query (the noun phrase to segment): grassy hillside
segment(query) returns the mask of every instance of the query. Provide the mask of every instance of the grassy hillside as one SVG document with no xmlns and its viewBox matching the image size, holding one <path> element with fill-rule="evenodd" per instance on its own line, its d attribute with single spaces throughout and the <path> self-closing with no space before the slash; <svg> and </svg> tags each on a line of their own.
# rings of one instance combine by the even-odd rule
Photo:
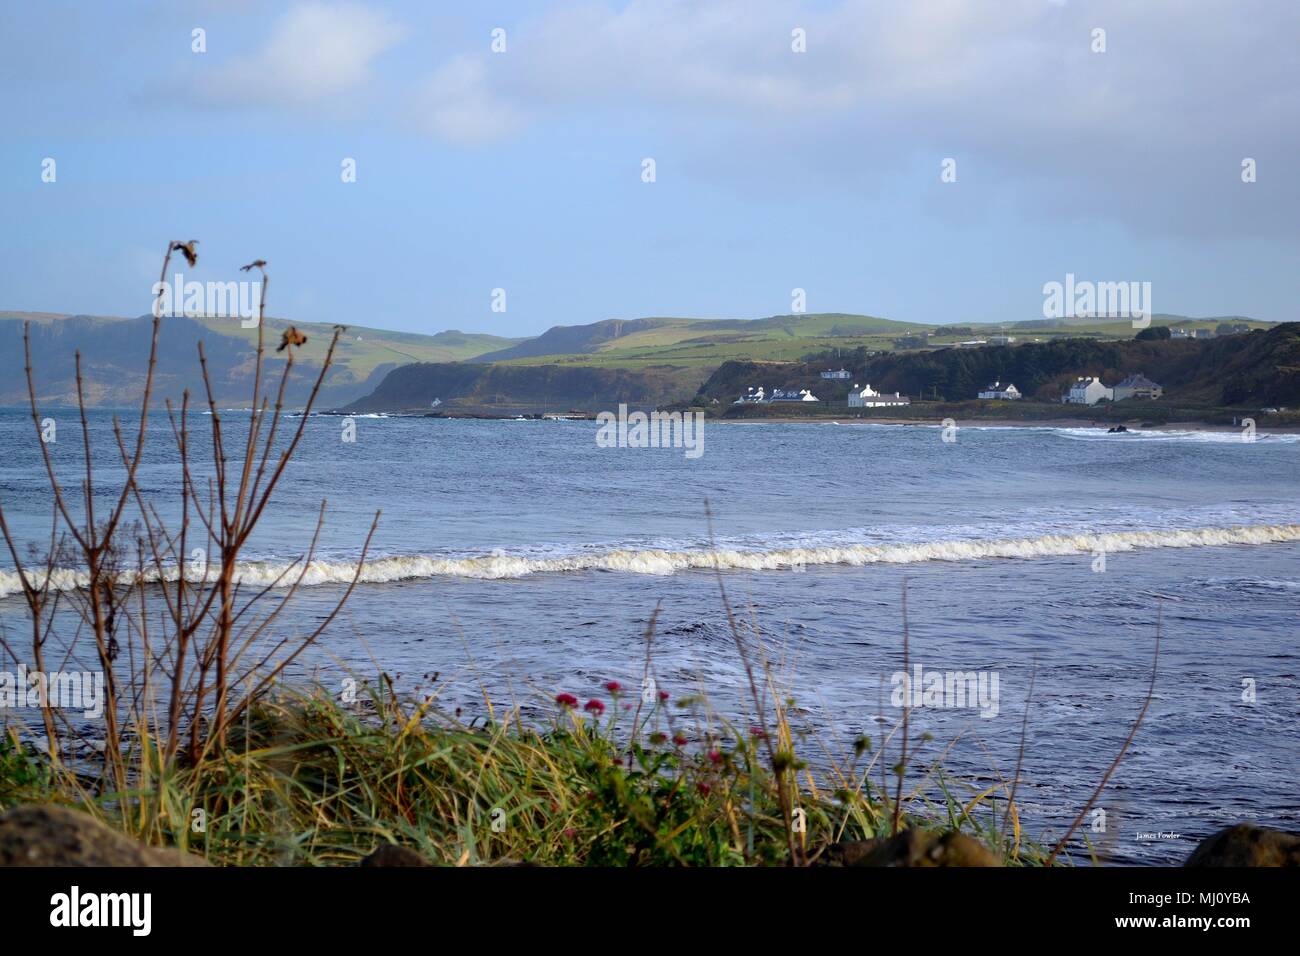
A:
<svg viewBox="0 0 1300 956">
<path fill-rule="evenodd" d="M 776 316 L 753 320 L 720 320 L 660 318 L 555 328 L 519 347 L 479 356 L 477 362 L 635 369 L 666 365 L 699 369 L 704 375 L 728 361 L 765 361 L 796 362 L 824 354 L 829 362 L 860 350 L 879 353 L 945 348 L 960 342 L 1006 335 L 1015 338 L 1017 345 L 1032 342 L 1041 343 L 1078 338 L 1112 341 L 1130 340 L 1135 333 L 1130 322 L 1092 322 L 1080 320 L 1031 320 L 1019 323 L 930 325 L 839 313 Z M 1214 331 L 1219 325 L 1244 323 L 1252 328 L 1266 328 L 1270 325 L 1239 317 L 1195 319 L 1172 315 L 1156 315 L 1151 324 Z"/>
<path fill-rule="evenodd" d="M 138 401 L 143 384 L 151 319 L 0 312 L 0 404 L 22 403 L 26 398 L 22 340 L 24 322 L 32 322 L 33 355 L 40 398 L 46 403 L 69 404 L 76 402 L 74 352 L 81 350 L 91 405 L 131 405 Z M 389 370 L 412 362 L 459 361 L 515 343 L 516 339 L 454 331 L 422 335 L 355 326 L 347 329 L 340 341 L 324 400 L 336 403 L 349 401 L 372 390 Z M 246 403 L 256 328 L 244 329 L 236 318 L 165 318 L 160 339 L 159 398 L 177 398 L 186 387 L 196 396 L 202 391 L 196 345 L 200 339 L 205 343 L 220 404 L 235 405 Z M 328 324 L 295 322 L 309 339 L 298 354 L 305 381 L 309 370 L 318 369 L 334 328 Z M 274 348 L 288 320 L 267 318 L 264 338 Z M 290 400 L 301 401 L 306 392 L 291 391 Z"/>
</svg>

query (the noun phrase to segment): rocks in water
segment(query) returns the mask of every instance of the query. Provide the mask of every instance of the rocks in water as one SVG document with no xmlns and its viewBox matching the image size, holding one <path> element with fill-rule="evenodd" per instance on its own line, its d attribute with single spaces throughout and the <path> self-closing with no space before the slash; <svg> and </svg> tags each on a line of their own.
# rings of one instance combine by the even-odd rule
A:
<svg viewBox="0 0 1300 956">
<path fill-rule="evenodd" d="M 428 867 L 433 865 L 414 850 L 399 845 L 387 844 L 378 847 L 358 863 L 361 867 Z"/>
<path fill-rule="evenodd" d="M 1202 841 L 1191 854 L 1184 865 L 1189 867 L 1300 867 L 1300 835 L 1258 827 L 1242 823 L 1219 831 Z"/>
<path fill-rule="evenodd" d="M 83 812 L 57 805 L 30 805 L 17 807 L 0 816 L 0 866 L 144 867 L 163 866 L 208 866 L 204 858 L 172 848 L 152 848 L 114 830 Z"/>
<path fill-rule="evenodd" d="M 1108 433 L 1125 433 L 1129 431 L 1126 426 L 1121 424 L 1108 429 Z"/>
<path fill-rule="evenodd" d="M 828 848 L 818 861 L 818 865 L 861 867 L 996 867 L 1002 865 L 1001 860 L 985 846 L 970 836 L 954 831 L 941 833 L 925 830 L 908 829 L 894 836 L 836 844 Z"/>
</svg>

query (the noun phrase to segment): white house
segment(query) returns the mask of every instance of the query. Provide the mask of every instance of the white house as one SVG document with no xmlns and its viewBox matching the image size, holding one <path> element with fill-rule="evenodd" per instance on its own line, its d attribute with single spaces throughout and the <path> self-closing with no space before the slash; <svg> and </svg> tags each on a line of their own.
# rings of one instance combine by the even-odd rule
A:
<svg viewBox="0 0 1300 956">
<path fill-rule="evenodd" d="M 773 390 L 768 402 L 816 402 L 820 401 L 807 389 L 804 389 L 797 392 L 792 390 L 783 390 L 778 388 Z"/>
<path fill-rule="evenodd" d="M 1065 402 L 1069 403 L 1089 405 L 1096 404 L 1099 400 L 1113 400 L 1113 388 L 1104 386 L 1098 377 L 1080 377 L 1071 387 Z"/>
<path fill-rule="evenodd" d="M 1023 394 L 1011 383 L 1003 384 L 995 381 L 977 394 L 980 399 L 1007 400 L 1019 400 Z"/>
<path fill-rule="evenodd" d="M 820 373 L 820 378 L 827 380 L 849 380 L 852 374 L 847 370 L 841 369 L 839 370 L 825 370 Z"/>
<path fill-rule="evenodd" d="M 994 335 L 989 337 L 988 342 L 992 345 L 1009 345 L 1015 343 L 1016 339 L 1016 336 L 1000 335 Z"/>
<path fill-rule="evenodd" d="M 958 343 L 958 347 L 963 349 L 972 348 L 976 348 L 984 346 L 988 344 L 987 339 L 975 339 L 964 341 Z"/>
<path fill-rule="evenodd" d="M 880 407 L 902 406 L 910 404 L 910 397 L 902 396 L 897 392 L 892 395 L 886 395 L 872 389 L 869 384 L 861 388 L 854 384 L 848 396 L 848 406 L 865 408 Z"/>
<path fill-rule="evenodd" d="M 1140 373 L 1134 373 L 1113 387 L 1113 395 L 1115 402 L 1130 398 L 1149 399 L 1158 399 L 1162 397 L 1163 389 L 1160 385 L 1148 379 Z"/>
<path fill-rule="evenodd" d="M 766 395 L 764 390 L 761 386 L 756 389 L 751 386 L 746 393 L 732 403 L 735 404 L 756 404 L 766 402 Z"/>
</svg>

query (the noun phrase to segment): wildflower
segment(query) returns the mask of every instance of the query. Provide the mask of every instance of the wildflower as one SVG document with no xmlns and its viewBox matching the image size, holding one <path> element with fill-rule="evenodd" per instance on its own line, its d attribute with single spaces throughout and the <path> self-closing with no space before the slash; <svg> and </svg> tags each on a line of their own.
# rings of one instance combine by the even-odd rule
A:
<svg viewBox="0 0 1300 956">
<path fill-rule="evenodd" d="M 711 792 L 711 786 L 706 782 L 697 783 L 697 789 L 701 794 L 706 796 Z"/>
<path fill-rule="evenodd" d="M 658 700 L 662 702 L 667 702 L 670 698 L 670 694 L 666 691 L 658 691 Z"/>
<path fill-rule="evenodd" d="M 602 686 L 612 695 L 617 696 L 622 690 L 622 685 L 617 681 L 608 681 Z"/>
<path fill-rule="evenodd" d="M 724 758 L 720 750 L 715 748 L 709 751 L 707 755 L 710 762 L 716 765 L 722 763 Z"/>
<path fill-rule="evenodd" d="M 676 733 L 672 739 L 674 744 L 679 747 L 684 747 L 688 742 L 688 740 L 683 733 Z"/>
<path fill-rule="evenodd" d="M 596 699 L 590 699 L 584 706 L 584 710 L 598 717 L 604 712 L 605 706 L 602 702 Z"/>
<path fill-rule="evenodd" d="M 762 739 L 766 737 L 766 733 L 760 726 L 755 725 L 750 727 L 750 735 L 755 738 Z"/>
<path fill-rule="evenodd" d="M 579 701 L 574 695 L 567 693 L 559 693 L 555 699 L 557 704 L 563 707 L 570 708 L 577 708 Z"/>
<path fill-rule="evenodd" d="M 652 745 L 658 746 L 664 744 L 668 739 L 667 735 L 661 732 L 655 732 L 650 735 L 649 740 Z"/>
</svg>

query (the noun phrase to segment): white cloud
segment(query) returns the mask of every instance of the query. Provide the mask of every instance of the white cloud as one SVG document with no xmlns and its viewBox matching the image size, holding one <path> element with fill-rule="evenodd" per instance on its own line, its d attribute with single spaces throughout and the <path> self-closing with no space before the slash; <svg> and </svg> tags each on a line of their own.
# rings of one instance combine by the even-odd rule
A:
<svg viewBox="0 0 1300 956">
<path fill-rule="evenodd" d="M 519 111 L 492 92 L 486 81 L 486 66 L 480 59 L 462 55 L 454 58 L 437 70 L 425 83 L 418 97 L 419 118 L 433 132 L 443 138 L 456 143 L 477 143 L 497 139 L 515 130 L 519 125 Z"/>
<path fill-rule="evenodd" d="M 354 3 L 299 2 L 273 24 L 264 46 L 253 55 L 235 58 L 221 65 L 198 92 L 206 100 L 213 103 L 293 107 L 317 103 L 347 93 L 368 81 L 372 62 L 401 38 L 401 29 L 382 13 Z"/>
</svg>

